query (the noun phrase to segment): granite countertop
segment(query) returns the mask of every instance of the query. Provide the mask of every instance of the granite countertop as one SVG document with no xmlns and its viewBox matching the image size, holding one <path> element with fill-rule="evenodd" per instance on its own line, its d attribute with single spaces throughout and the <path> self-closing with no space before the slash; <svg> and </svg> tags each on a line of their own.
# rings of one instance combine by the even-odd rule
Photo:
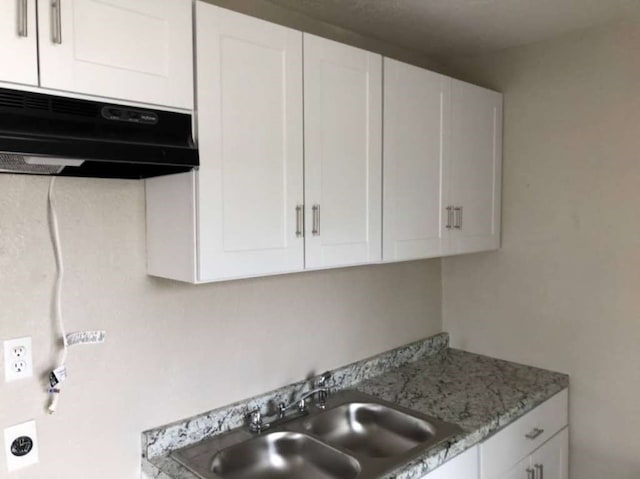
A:
<svg viewBox="0 0 640 479">
<path fill-rule="evenodd" d="M 332 388 L 357 390 L 460 426 L 463 432 L 386 475 L 385 479 L 417 479 L 491 435 L 562 390 L 568 387 L 570 378 L 566 375 L 449 348 L 447 333 L 440 334 L 334 371 Z M 277 391 L 160 428 L 143 433 L 143 474 L 152 479 L 199 479 L 195 475 L 168 456 L 170 451 L 240 426 L 244 420 L 246 411 L 274 399 L 280 400 L 306 384 L 298 383 Z"/>
</svg>

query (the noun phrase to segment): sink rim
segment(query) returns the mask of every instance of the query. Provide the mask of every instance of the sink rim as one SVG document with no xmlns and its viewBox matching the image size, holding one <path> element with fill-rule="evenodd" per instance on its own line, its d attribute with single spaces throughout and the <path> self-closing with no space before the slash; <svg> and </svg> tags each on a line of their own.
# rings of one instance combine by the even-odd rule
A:
<svg viewBox="0 0 640 479">
<path fill-rule="evenodd" d="M 379 398 L 354 389 L 343 389 L 335 392 L 328 398 L 326 408 L 322 409 L 311 407 L 309 413 L 301 417 L 297 417 L 268 429 L 257 435 L 249 432 L 246 425 L 214 436 L 204 441 L 172 451 L 169 456 L 198 476 L 203 479 L 224 479 L 207 469 L 195 468 L 188 458 L 189 451 L 198 448 L 203 450 L 209 448 L 214 451 L 210 453 L 208 467 L 214 456 L 221 451 L 259 437 L 279 432 L 300 433 L 314 439 L 327 448 L 333 449 L 359 463 L 361 471 L 356 479 L 373 479 L 397 469 L 403 466 L 465 431 L 460 426 L 403 406 Z M 394 456 L 379 458 L 364 456 L 337 445 L 329 443 L 320 437 L 305 429 L 305 422 L 338 407 L 350 403 L 367 403 L 378 404 L 430 423 L 443 434 L 436 434 L 433 439 L 420 444 L 405 452 Z"/>
</svg>

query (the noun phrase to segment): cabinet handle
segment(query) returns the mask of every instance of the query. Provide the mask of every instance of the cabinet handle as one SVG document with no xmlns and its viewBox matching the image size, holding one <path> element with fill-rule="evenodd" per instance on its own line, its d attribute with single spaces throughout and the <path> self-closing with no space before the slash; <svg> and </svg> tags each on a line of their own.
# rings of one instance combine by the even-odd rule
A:
<svg viewBox="0 0 640 479">
<path fill-rule="evenodd" d="M 320 204 L 313 205 L 312 209 L 313 215 L 313 221 L 312 232 L 313 236 L 319 236 L 320 234 L 320 206 Z"/>
<path fill-rule="evenodd" d="M 542 464 L 535 464 L 534 466 L 536 470 L 537 474 L 537 475 L 536 479 L 544 479 L 544 465 Z"/>
<path fill-rule="evenodd" d="M 452 228 L 453 214 L 453 207 L 451 206 L 447 206 L 446 208 L 447 214 L 447 218 L 446 227 L 447 229 L 451 229 Z"/>
<path fill-rule="evenodd" d="M 18 29 L 17 27 L 19 37 L 28 37 L 28 12 L 27 8 L 28 8 L 27 0 L 19 0 L 18 5 L 18 16 L 17 14 Z"/>
<path fill-rule="evenodd" d="M 527 475 L 527 479 L 536 479 L 535 477 L 535 473 L 534 469 L 530 468 L 528 468 L 526 469 Z"/>
<path fill-rule="evenodd" d="M 303 223 L 303 212 L 304 206 L 302 205 L 297 205 L 296 208 L 296 237 L 303 237 L 303 231 L 302 227 Z"/>
<path fill-rule="evenodd" d="M 526 434 L 525 435 L 526 438 L 532 440 L 536 438 L 542 434 L 543 432 L 544 434 L 544 429 L 536 428 L 535 427 L 532 431 Z"/>
<path fill-rule="evenodd" d="M 52 42 L 55 44 L 62 44 L 62 37 L 61 14 L 61 0 L 51 0 L 52 29 Z"/>
<path fill-rule="evenodd" d="M 454 220 L 454 229 L 462 229 L 462 207 L 455 207 L 454 210 L 455 215 Z"/>
</svg>

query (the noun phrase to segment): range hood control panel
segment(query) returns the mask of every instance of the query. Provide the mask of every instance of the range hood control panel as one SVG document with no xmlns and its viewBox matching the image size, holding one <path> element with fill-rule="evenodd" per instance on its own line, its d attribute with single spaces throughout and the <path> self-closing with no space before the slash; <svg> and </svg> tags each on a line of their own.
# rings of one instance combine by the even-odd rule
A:
<svg viewBox="0 0 640 479">
<path fill-rule="evenodd" d="M 123 108 L 119 106 L 104 106 L 102 109 L 102 115 L 104 119 L 132 123 L 154 125 L 158 123 L 158 115 L 154 112 L 144 110 Z"/>
</svg>

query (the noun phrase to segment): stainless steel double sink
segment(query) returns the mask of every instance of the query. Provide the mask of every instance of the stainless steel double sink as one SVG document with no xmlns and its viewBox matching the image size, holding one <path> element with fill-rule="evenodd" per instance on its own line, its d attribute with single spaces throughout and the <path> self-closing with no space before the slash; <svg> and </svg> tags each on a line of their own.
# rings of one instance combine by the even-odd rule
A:
<svg viewBox="0 0 640 479">
<path fill-rule="evenodd" d="M 462 431 L 459 427 L 356 391 L 341 391 L 330 397 L 325 409 L 312 409 L 307 415 L 296 418 L 259 434 L 252 434 L 245 428 L 230 431 L 200 443 L 172 452 L 172 457 L 203 479 L 366 479 L 379 477 Z"/>
</svg>

